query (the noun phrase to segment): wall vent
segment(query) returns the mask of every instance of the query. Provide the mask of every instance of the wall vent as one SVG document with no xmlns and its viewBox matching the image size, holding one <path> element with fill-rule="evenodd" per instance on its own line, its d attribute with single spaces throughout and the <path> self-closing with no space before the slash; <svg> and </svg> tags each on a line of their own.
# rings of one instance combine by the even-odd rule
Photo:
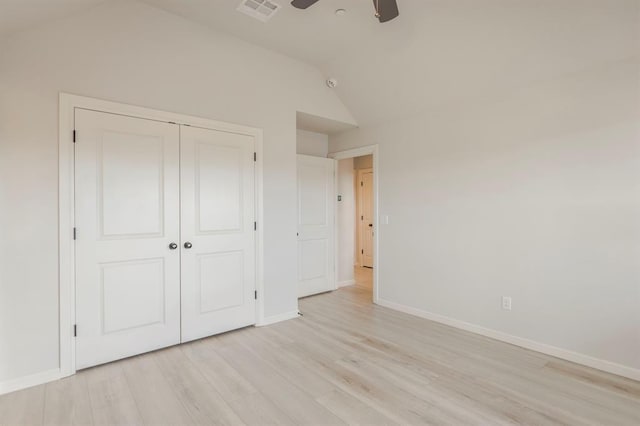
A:
<svg viewBox="0 0 640 426">
<path fill-rule="evenodd" d="M 236 10 L 257 19 L 263 22 L 266 22 L 274 16 L 281 6 L 269 0 L 243 0 Z"/>
</svg>

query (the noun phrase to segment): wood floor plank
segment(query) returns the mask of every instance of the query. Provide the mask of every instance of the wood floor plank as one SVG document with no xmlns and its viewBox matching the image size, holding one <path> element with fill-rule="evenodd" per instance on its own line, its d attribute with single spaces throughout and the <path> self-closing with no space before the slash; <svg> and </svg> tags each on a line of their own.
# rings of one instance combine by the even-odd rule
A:
<svg viewBox="0 0 640 426">
<path fill-rule="evenodd" d="M 221 349 L 220 339 L 205 339 L 186 345 L 181 345 L 181 349 L 187 358 L 194 363 L 200 372 L 211 385 L 222 395 L 228 399 L 238 399 L 249 396 L 257 392 L 257 389 L 218 354 L 217 350 Z"/>
<path fill-rule="evenodd" d="M 305 359 L 294 356 L 287 348 L 292 344 L 296 344 L 293 341 L 284 346 L 279 346 L 275 347 L 270 345 L 268 339 L 262 340 L 261 333 L 254 333 L 241 343 L 244 348 L 263 360 L 273 368 L 278 370 L 281 375 L 290 382 L 296 384 L 303 384 L 305 392 L 315 398 L 331 393 L 334 388 L 332 384 L 324 378 L 316 371 L 305 364 Z M 286 368 L 280 368 L 280 366 L 286 366 Z"/>
<path fill-rule="evenodd" d="M 124 374 L 121 362 L 115 362 L 95 367 L 76 374 L 85 376 L 91 405 L 93 421 L 95 425 L 115 425 L 119 424 L 134 425 L 142 425 L 143 421 Z"/>
<path fill-rule="evenodd" d="M 303 317 L 265 327 L 248 328 L 85 370 L 69 378 L 0 397 L 0 425 L 80 424 L 85 425 L 186 424 L 263 425 L 380 425 L 407 424 L 496 425 L 511 424 L 538 425 L 589 425 L 640 426 L 640 383 L 372 304 L 371 271 L 360 267 L 356 272 L 357 284 L 336 291 L 299 300 Z"/>
<path fill-rule="evenodd" d="M 329 424 L 336 425 L 345 424 L 339 418 L 317 402 L 301 388 L 305 384 L 294 384 L 289 381 L 266 362 L 246 349 L 240 342 L 244 337 L 245 331 L 234 334 L 233 338 L 239 341 L 237 345 L 223 348 L 219 352 L 227 362 L 233 366 L 255 385 L 257 389 L 283 411 L 298 424 Z"/>
<path fill-rule="evenodd" d="M 44 411 L 45 385 L 26 389 L 6 395 L 0 397 L 0 425 L 4 426 L 25 425 L 23 426 L 40 425 L 43 421 Z"/>
<path fill-rule="evenodd" d="M 162 351 L 158 351 L 151 354 L 158 364 L 164 376 L 179 400 L 188 412 L 194 424 L 207 425 L 238 425 L 243 423 L 238 415 L 233 411 L 214 387 L 185 355 L 179 347 L 173 347 Z"/>
<path fill-rule="evenodd" d="M 350 425 L 396 425 L 398 424 L 370 406 L 366 404 L 346 393 L 338 389 L 334 389 L 330 393 L 318 398 L 317 401 L 328 409 L 337 416 Z"/>
<path fill-rule="evenodd" d="M 86 374 L 80 373 L 73 376 L 65 378 L 46 384 L 45 391 L 44 425 L 93 425 L 93 415 L 89 390 L 86 379 Z"/>
<path fill-rule="evenodd" d="M 292 426 L 300 423 L 296 422 L 274 403 L 266 397 L 260 392 L 256 392 L 240 398 L 232 398 L 227 400 L 227 402 L 242 420 L 246 425 L 275 425 Z"/>
<path fill-rule="evenodd" d="M 163 425 L 192 424 L 196 423 L 180 400 L 177 394 L 166 379 L 161 369 L 154 361 L 154 353 L 134 357 L 120 361 L 128 386 L 131 391 L 132 399 L 135 403 L 145 424 Z"/>
</svg>

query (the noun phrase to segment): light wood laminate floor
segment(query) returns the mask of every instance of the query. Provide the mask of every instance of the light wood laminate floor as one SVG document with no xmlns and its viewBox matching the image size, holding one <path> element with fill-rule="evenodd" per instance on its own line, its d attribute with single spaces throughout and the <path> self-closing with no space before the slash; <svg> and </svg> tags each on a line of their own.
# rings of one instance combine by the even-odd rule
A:
<svg viewBox="0 0 640 426">
<path fill-rule="evenodd" d="M 303 299 L 299 304 L 304 317 L 265 327 L 244 329 L 85 370 L 71 377 L 0 397 L 0 425 L 74 424 L 194 424 L 313 425 L 444 424 L 451 425 L 564 424 L 640 425 L 640 383 L 601 372 L 371 304 L 371 270 L 358 269 L 358 283 L 335 292 Z"/>
</svg>

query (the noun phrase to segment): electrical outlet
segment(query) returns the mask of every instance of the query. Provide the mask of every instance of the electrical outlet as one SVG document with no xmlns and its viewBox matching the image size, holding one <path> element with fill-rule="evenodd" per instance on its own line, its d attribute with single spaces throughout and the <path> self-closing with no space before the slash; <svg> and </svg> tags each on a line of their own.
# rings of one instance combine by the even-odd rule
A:
<svg viewBox="0 0 640 426">
<path fill-rule="evenodd" d="M 503 296 L 502 299 L 502 309 L 505 310 L 511 311 L 512 309 L 512 301 L 511 297 L 505 296 Z"/>
</svg>

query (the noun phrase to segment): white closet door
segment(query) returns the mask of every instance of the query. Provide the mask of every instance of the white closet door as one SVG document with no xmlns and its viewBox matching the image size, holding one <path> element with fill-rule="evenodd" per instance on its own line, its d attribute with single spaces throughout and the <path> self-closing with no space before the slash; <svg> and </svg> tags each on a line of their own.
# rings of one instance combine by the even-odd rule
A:
<svg viewBox="0 0 640 426">
<path fill-rule="evenodd" d="M 181 176 L 182 282 L 182 338 L 183 342 L 255 324 L 255 221 L 254 138 L 246 135 L 181 126 Z"/>
<path fill-rule="evenodd" d="M 334 198 L 335 194 L 334 183 L 335 160 L 326 158 L 298 155 L 297 164 L 298 188 L 298 298 L 335 289 L 334 268 L 335 257 L 334 252 Z"/>
<path fill-rule="evenodd" d="M 168 248 L 172 242 L 179 243 L 179 126 L 166 123 L 80 109 L 76 109 L 75 116 L 77 139 L 75 146 L 75 219 L 77 232 L 76 251 L 76 367 L 80 369 L 179 343 L 180 339 L 180 250 Z"/>
</svg>

